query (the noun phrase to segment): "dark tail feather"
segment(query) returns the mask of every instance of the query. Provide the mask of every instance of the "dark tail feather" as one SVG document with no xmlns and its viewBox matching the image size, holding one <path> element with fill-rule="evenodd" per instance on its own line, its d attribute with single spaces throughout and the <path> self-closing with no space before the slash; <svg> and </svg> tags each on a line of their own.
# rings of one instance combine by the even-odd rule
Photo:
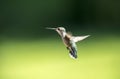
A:
<svg viewBox="0 0 120 79">
<path fill-rule="evenodd" d="M 71 56 L 72 57 L 76 59 L 77 57 L 77 50 L 75 48 L 71 48 L 71 50 L 69 52 Z"/>
</svg>

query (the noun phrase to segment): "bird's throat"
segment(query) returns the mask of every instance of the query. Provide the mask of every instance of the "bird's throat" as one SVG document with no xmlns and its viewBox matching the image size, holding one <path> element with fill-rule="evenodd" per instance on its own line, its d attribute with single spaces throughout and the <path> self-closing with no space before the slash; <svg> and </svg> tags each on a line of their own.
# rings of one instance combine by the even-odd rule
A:
<svg viewBox="0 0 120 79">
<path fill-rule="evenodd" d="M 66 32 L 62 32 L 61 35 L 63 38 L 66 36 Z"/>
</svg>

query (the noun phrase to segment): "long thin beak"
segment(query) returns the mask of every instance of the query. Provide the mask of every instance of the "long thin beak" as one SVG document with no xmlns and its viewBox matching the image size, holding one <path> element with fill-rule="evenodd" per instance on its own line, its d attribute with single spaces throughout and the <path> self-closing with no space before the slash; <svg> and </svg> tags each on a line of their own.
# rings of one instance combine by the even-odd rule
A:
<svg viewBox="0 0 120 79">
<path fill-rule="evenodd" d="M 55 30 L 56 32 L 56 28 L 51 28 L 47 27 L 46 29 Z"/>
</svg>

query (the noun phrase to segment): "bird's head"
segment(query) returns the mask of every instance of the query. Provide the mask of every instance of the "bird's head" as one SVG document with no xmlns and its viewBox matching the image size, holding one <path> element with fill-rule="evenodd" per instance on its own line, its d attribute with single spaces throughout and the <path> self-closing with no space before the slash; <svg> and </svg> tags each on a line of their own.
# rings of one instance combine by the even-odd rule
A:
<svg viewBox="0 0 120 79">
<path fill-rule="evenodd" d="M 45 28 L 48 29 L 57 31 L 60 36 L 65 36 L 63 35 L 67 32 L 66 31 L 64 27 L 59 27 L 55 28 Z"/>
<path fill-rule="evenodd" d="M 65 32 L 66 32 L 65 28 L 63 27 L 57 27 L 56 31 Z"/>
</svg>

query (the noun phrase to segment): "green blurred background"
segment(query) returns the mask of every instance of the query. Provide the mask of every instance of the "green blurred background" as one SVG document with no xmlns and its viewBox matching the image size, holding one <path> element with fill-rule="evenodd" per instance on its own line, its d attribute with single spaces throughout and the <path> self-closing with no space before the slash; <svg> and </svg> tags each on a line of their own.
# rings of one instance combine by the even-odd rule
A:
<svg viewBox="0 0 120 79">
<path fill-rule="evenodd" d="M 21 0 L 2 0 L 0 3 L 0 79 L 120 79 L 120 4 L 119 6 L 120 1 L 116 0 L 78 0 Z M 78 49 L 78 59 L 76 60 L 70 58 L 66 49 L 61 40 L 59 36 L 56 32 L 50 30 L 46 30 L 45 27 L 60 27 L 59 26 L 66 27 L 67 31 L 71 31 L 75 35 L 90 35 L 92 36 L 81 42 L 77 43 Z"/>
</svg>

